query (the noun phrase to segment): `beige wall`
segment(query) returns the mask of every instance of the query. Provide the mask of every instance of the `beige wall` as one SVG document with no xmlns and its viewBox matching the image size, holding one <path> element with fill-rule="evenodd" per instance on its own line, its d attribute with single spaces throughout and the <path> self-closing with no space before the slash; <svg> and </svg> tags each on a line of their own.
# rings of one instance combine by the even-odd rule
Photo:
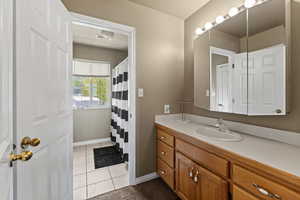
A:
<svg viewBox="0 0 300 200">
<path fill-rule="evenodd" d="M 96 47 L 87 45 L 79 44 L 73 44 L 73 56 L 74 58 L 87 59 L 101 61 L 110 62 L 112 68 L 113 67 L 117 65 L 123 60 L 127 57 L 128 54 L 127 51 L 116 50 L 112 49 Z"/>
<path fill-rule="evenodd" d="M 278 26 L 260 33 L 258 33 L 249 37 L 248 38 L 248 51 L 253 51 L 269 47 L 279 44 L 284 43 L 282 44 L 286 44 L 286 38 L 285 27 L 283 26 Z M 245 37 L 241 39 L 241 50 L 243 51 L 247 51 L 247 38 Z"/>
<path fill-rule="evenodd" d="M 292 6 L 292 67 L 290 80 L 292 84 L 291 93 L 291 112 L 286 116 L 257 117 L 243 116 L 232 114 L 224 114 L 208 111 L 191 106 L 185 111 L 199 115 L 218 118 L 223 118 L 227 120 L 237 121 L 267 127 L 285 130 L 300 132 L 300 94 L 299 90 L 300 78 L 300 56 L 297 54 L 300 50 L 300 27 L 297 23 L 296 19 L 300 20 L 300 2 L 293 1 Z M 202 26 L 208 21 L 212 21 L 219 15 L 226 14 L 231 7 L 240 5 L 245 1 L 241 0 L 211 0 L 208 4 L 189 17 L 185 22 L 185 86 L 184 95 L 187 100 L 193 99 L 193 80 L 194 66 L 193 59 L 194 61 L 193 46 L 194 32 L 197 27 Z"/>
<path fill-rule="evenodd" d="M 107 109 L 81 109 L 75 110 L 73 111 L 74 127 L 74 142 L 79 142 L 106 138 L 110 137 L 110 129 L 111 109 L 109 108 Z"/>
<path fill-rule="evenodd" d="M 179 110 L 178 106 L 176 102 L 183 97 L 183 83 L 184 65 L 183 61 L 184 43 L 184 24 L 183 20 L 125 0 L 63 0 L 67 8 L 74 12 L 115 22 L 132 26 L 136 28 L 137 46 L 136 52 L 137 54 L 137 87 L 144 88 L 144 98 L 137 98 L 137 165 L 137 177 L 142 176 L 146 174 L 151 173 L 155 170 L 155 153 L 154 115 L 162 113 L 164 104 L 171 104 L 175 112 Z"/>
</svg>

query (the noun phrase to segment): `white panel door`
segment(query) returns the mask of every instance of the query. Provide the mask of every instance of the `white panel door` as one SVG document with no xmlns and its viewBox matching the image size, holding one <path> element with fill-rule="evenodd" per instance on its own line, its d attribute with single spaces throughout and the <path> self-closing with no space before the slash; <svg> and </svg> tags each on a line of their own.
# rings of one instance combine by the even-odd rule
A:
<svg viewBox="0 0 300 200">
<path fill-rule="evenodd" d="M 216 69 L 216 90 L 217 106 L 217 110 L 221 112 L 232 112 L 232 66 L 231 66 L 228 64 L 224 64 L 222 65 L 218 65 Z"/>
<path fill-rule="evenodd" d="M 27 136 L 41 139 L 41 144 L 37 147 L 28 149 L 33 152 L 33 157 L 27 162 L 19 161 L 15 162 L 17 170 L 17 200 L 72 200 L 72 106 L 71 93 L 72 51 L 72 40 L 69 14 L 60 0 L 16 0 L 16 7 L 16 89 L 15 93 L 16 109 L 16 134 L 17 152 L 22 151 L 19 144 L 22 139 Z"/>
<path fill-rule="evenodd" d="M 283 44 L 252 52 L 249 53 L 249 102 L 248 115 L 286 115 L 286 98 L 285 87 L 286 83 L 285 74 L 286 69 L 285 52 L 285 46 Z"/>
<path fill-rule="evenodd" d="M 235 59 L 234 58 L 235 62 L 233 73 L 233 113 L 242 114 L 247 114 L 248 98 L 247 89 L 248 91 L 247 78 L 248 78 L 247 71 L 247 53 L 242 53 L 240 54 L 236 54 Z"/>
<path fill-rule="evenodd" d="M 13 169 L 10 165 L 9 156 L 13 149 L 13 142 L 12 119 L 12 72 L 13 64 L 12 66 L 13 56 L 13 45 L 12 41 L 13 37 L 13 8 L 11 0 L 0 0 L 0 200 L 12 200 L 13 196 Z"/>
</svg>

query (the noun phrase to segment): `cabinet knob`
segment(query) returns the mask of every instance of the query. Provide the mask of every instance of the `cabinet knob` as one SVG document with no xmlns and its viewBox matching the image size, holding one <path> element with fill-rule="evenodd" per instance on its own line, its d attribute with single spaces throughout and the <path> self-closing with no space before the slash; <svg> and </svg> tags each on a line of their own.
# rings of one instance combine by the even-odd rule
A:
<svg viewBox="0 0 300 200">
<path fill-rule="evenodd" d="M 280 109 L 276 109 L 276 111 L 274 111 L 278 114 L 281 114 L 282 112 L 282 110 Z"/>
<path fill-rule="evenodd" d="M 166 152 L 162 151 L 161 154 L 161 155 L 165 156 L 163 155 L 166 155 Z"/>
<path fill-rule="evenodd" d="M 195 176 L 194 175 L 193 180 L 195 183 L 199 183 L 198 182 L 199 177 L 198 179 L 199 171 L 197 169 Z"/>
<path fill-rule="evenodd" d="M 195 176 L 194 178 L 194 182 L 197 183 L 198 183 L 198 176 Z"/>
<path fill-rule="evenodd" d="M 163 140 L 166 138 L 162 136 L 161 135 L 160 139 Z"/>
<path fill-rule="evenodd" d="M 167 173 L 165 171 L 161 170 L 160 173 L 161 175 L 165 175 Z"/>
<path fill-rule="evenodd" d="M 193 178 L 193 175 L 194 167 L 190 170 L 189 171 L 188 176 L 191 178 Z"/>
</svg>

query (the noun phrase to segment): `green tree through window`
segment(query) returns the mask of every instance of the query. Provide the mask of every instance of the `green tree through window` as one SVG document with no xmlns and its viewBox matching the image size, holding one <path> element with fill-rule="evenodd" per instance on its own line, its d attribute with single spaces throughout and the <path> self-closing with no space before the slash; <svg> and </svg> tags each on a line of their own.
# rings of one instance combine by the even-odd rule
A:
<svg viewBox="0 0 300 200">
<path fill-rule="evenodd" d="M 109 104 L 110 96 L 109 98 L 110 90 L 110 77 L 95 77 L 77 76 L 73 76 L 73 102 L 74 106 L 81 107 L 100 106 Z"/>
</svg>

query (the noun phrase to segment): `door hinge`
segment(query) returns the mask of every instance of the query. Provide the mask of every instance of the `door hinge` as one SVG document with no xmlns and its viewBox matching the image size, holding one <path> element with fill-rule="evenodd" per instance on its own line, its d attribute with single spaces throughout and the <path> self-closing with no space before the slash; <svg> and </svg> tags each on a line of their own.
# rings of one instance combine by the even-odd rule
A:
<svg viewBox="0 0 300 200">
<path fill-rule="evenodd" d="M 232 64 L 232 68 L 234 69 L 235 68 L 235 64 Z"/>
<path fill-rule="evenodd" d="M 233 97 L 232 102 L 234 105 L 235 103 L 235 99 Z"/>
</svg>

